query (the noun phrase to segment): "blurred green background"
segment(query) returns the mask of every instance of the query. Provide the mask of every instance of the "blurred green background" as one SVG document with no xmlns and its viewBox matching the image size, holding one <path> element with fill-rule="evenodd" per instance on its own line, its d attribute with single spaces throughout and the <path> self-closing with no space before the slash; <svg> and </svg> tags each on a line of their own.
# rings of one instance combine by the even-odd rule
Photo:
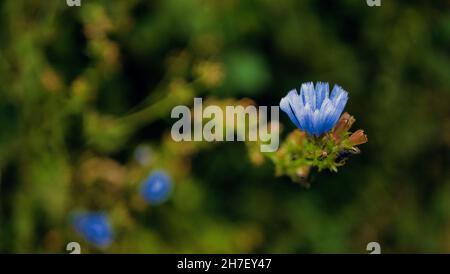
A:
<svg viewBox="0 0 450 274">
<path fill-rule="evenodd" d="M 0 253 L 64 253 L 67 242 L 80 241 L 83 253 L 170 253 L 174 252 L 277 253 L 364 253 L 368 242 L 379 241 L 383 252 L 450 252 L 450 1 L 382 1 L 382 7 L 369 8 L 364 1 L 285 0 L 281 1 L 195 0 L 126 1 L 82 0 L 82 7 L 68 7 L 64 1 L 7 0 L 0 3 Z M 305 189 L 283 177 L 274 177 L 273 163 L 250 151 L 244 143 L 174 143 L 170 137 L 172 107 L 181 104 L 192 105 L 195 96 L 218 103 L 233 104 L 249 98 L 259 105 L 278 105 L 280 98 L 304 81 L 325 81 L 342 85 L 351 95 L 346 110 L 357 118 L 355 128 L 364 128 L 369 137 L 369 143 L 361 146 L 362 154 L 354 157 L 337 173 L 311 173 L 311 189 Z M 79 210 L 103 211 L 108 214 L 114 230 L 114 241 L 107 249 L 98 249 L 84 240 L 71 226 L 70 215 Z M 167 170 L 175 184 L 173 194 L 167 202 L 157 207 L 145 204 L 137 191 L 142 181 L 155 168 Z M 280 113 L 284 136 L 295 128 L 284 113 Z M 136 159 L 136 148 L 147 153 L 143 164 Z"/>
</svg>

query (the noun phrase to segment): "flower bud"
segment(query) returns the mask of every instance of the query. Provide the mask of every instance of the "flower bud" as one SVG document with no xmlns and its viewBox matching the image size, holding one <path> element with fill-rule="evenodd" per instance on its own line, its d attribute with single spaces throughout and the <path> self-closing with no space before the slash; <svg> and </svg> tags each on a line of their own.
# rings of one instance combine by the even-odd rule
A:
<svg viewBox="0 0 450 274">
<path fill-rule="evenodd" d="M 336 142 L 340 142 L 343 134 L 349 130 L 354 122 L 355 122 L 355 118 L 352 116 L 347 112 L 346 112 L 342 114 L 339 120 L 334 129 L 333 134 L 334 139 L 335 137 Z"/>
<path fill-rule="evenodd" d="M 355 146 L 358 145 L 366 143 L 368 140 L 367 136 L 364 132 L 364 131 L 360 129 L 353 133 L 349 138 L 350 143 Z"/>
</svg>

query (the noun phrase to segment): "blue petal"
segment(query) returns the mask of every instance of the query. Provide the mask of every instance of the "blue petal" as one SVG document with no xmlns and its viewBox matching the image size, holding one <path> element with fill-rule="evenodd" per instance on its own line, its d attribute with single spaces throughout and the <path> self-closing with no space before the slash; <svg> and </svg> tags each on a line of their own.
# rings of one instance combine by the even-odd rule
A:
<svg viewBox="0 0 450 274">
<path fill-rule="evenodd" d="M 326 98 L 323 103 L 321 109 L 322 115 L 323 115 L 321 123 L 323 128 L 322 128 L 324 132 L 329 131 L 332 127 L 332 116 L 335 111 L 335 108 L 333 104 L 330 99 Z"/>
<path fill-rule="evenodd" d="M 338 85 L 335 85 L 333 88 L 332 93 L 331 91 L 330 99 L 336 105 L 335 101 L 339 96 L 343 94 L 347 94 L 347 92 Z"/>
<path fill-rule="evenodd" d="M 332 92 L 330 96 L 330 100 L 332 100 L 332 102 L 334 109 L 329 115 L 329 116 L 326 122 L 326 128 L 328 128 L 328 130 L 331 130 L 337 122 L 340 116 L 343 111 L 348 100 L 348 93 L 338 85 L 335 85 Z"/>
<path fill-rule="evenodd" d="M 339 99 L 337 103 L 338 103 L 335 107 L 335 111 L 333 114 L 332 127 L 336 124 L 340 117 L 344 109 L 348 99 L 348 97 L 346 94 Z"/>
<path fill-rule="evenodd" d="M 288 99 L 292 97 L 292 96 L 296 96 L 298 97 L 297 91 L 295 90 L 291 90 L 286 97 L 283 97 L 280 102 L 280 108 L 288 115 L 290 119 L 297 127 L 301 129 L 300 123 L 299 122 L 294 112 L 294 110 L 292 106 L 291 105 L 291 100 Z"/>
<path fill-rule="evenodd" d="M 304 120 L 304 124 L 302 124 L 302 125 L 307 133 L 312 134 L 314 129 L 313 130 L 312 114 L 312 110 L 308 102 L 303 110 L 303 114 L 302 117 Z"/>
<path fill-rule="evenodd" d="M 306 119 L 307 117 L 307 113 L 308 109 L 306 109 L 303 105 L 301 108 L 300 107 L 296 113 L 296 116 L 298 120 L 300 125 L 300 129 L 304 131 L 307 131 L 307 123 Z"/>
<path fill-rule="evenodd" d="M 300 92 L 300 95 L 303 99 L 305 107 L 307 103 L 308 104 L 313 108 L 316 106 L 316 98 L 315 93 L 314 86 L 312 82 L 310 82 L 302 84 Z"/>
<path fill-rule="evenodd" d="M 335 100 L 334 104 L 336 108 L 339 115 L 340 115 L 345 107 L 346 104 L 348 100 L 348 93 L 344 91 L 344 92 L 339 95 Z"/>
<path fill-rule="evenodd" d="M 329 98 L 325 98 L 322 104 L 320 109 L 321 117 L 321 123 L 324 123 L 327 117 L 333 110 L 333 105 Z"/>
<path fill-rule="evenodd" d="M 316 85 L 316 109 L 320 109 L 323 102 L 325 98 L 327 98 L 329 95 L 329 87 L 328 83 L 318 82 Z"/>
<path fill-rule="evenodd" d="M 304 106 L 303 100 L 301 98 L 298 94 L 296 90 L 293 90 L 296 92 L 290 92 L 288 95 L 288 99 L 292 110 L 299 123 L 300 127 L 299 128 L 303 131 L 305 127 Z"/>
<path fill-rule="evenodd" d="M 317 136 L 319 136 L 321 132 L 322 128 L 322 125 L 320 123 L 320 113 L 318 109 L 316 109 L 312 114 L 312 119 L 313 129 L 312 133 Z"/>
</svg>

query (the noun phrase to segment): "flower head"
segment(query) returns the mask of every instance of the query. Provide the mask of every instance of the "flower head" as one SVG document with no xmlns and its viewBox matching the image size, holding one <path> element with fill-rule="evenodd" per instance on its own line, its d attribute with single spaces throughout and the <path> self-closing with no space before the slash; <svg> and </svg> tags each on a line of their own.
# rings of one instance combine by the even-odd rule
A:
<svg viewBox="0 0 450 274">
<path fill-rule="evenodd" d="M 301 130 L 311 135 L 319 136 L 331 130 L 338 120 L 343 111 L 348 99 L 348 93 L 338 85 L 335 85 L 330 95 L 329 92 L 329 84 L 327 83 L 318 82 L 315 86 L 312 82 L 302 84 L 299 95 L 296 89 L 290 91 L 286 96 L 281 99 L 280 104 L 280 108 L 286 113 L 287 113 L 292 122 Z"/>
<path fill-rule="evenodd" d="M 167 200 L 171 192 L 172 184 L 170 178 L 166 172 L 162 171 L 154 171 L 144 182 L 141 187 L 141 194 L 144 199 L 149 203 L 154 204 L 158 204 L 162 203 Z"/>
<path fill-rule="evenodd" d="M 112 229 L 108 219 L 106 215 L 102 213 L 93 212 L 91 213 L 84 213 L 76 215 L 73 223 L 76 230 L 89 242 L 96 246 L 101 248 L 106 247 L 111 243 L 112 239 Z"/>
</svg>

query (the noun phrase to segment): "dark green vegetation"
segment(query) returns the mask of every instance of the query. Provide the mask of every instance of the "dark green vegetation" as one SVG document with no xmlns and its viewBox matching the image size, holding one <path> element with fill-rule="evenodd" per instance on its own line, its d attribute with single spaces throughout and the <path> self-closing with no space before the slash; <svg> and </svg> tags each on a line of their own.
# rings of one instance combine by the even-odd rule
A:
<svg viewBox="0 0 450 274">
<path fill-rule="evenodd" d="M 365 252 L 367 242 L 379 241 L 383 252 L 450 252 L 450 60 L 450 7 L 448 1 L 382 1 L 382 7 L 368 8 L 364 1 L 345 0 L 335 1 L 237 1 L 164 0 L 158 1 L 124 1 L 96 0 L 82 1 L 82 7 L 67 7 L 63 1 L 7 0 L 0 3 L 0 166 L 2 171 L 0 190 L 0 251 L 5 253 L 22 252 L 65 252 L 67 242 L 79 240 L 83 252 L 303 252 Z M 354 128 L 363 128 L 370 138 L 361 148 L 362 154 L 351 157 L 338 173 L 311 171 L 311 189 L 304 189 L 286 177 L 277 178 L 272 164 L 253 153 L 242 143 L 173 143 L 170 138 L 170 110 L 177 104 L 190 104 L 195 95 L 224 104 L 248 97 L 260 105 L 276 105 L 289 89 L 298 88 L 301 82 L 318 80 L 339 84 L 349 92 L 348 112 L 357 118 Z M 94 249 L 74 231 L 70 223 L 71 214 L 78 210 L 100 210 L 108 213 L 114 229 L 114 242 L 105 250 Z M 159 206 L 146 205 L 139 196 L 139 184 L 155 168 L 167 170 L 175 184 L 171 199 Z M 150 160 L 143 167 L 134 160 L 134 149 L 143 143 L 151 148 Z M 295 128 L 285 114 L 281 114 L 284 137 Z"/>
</svg>

